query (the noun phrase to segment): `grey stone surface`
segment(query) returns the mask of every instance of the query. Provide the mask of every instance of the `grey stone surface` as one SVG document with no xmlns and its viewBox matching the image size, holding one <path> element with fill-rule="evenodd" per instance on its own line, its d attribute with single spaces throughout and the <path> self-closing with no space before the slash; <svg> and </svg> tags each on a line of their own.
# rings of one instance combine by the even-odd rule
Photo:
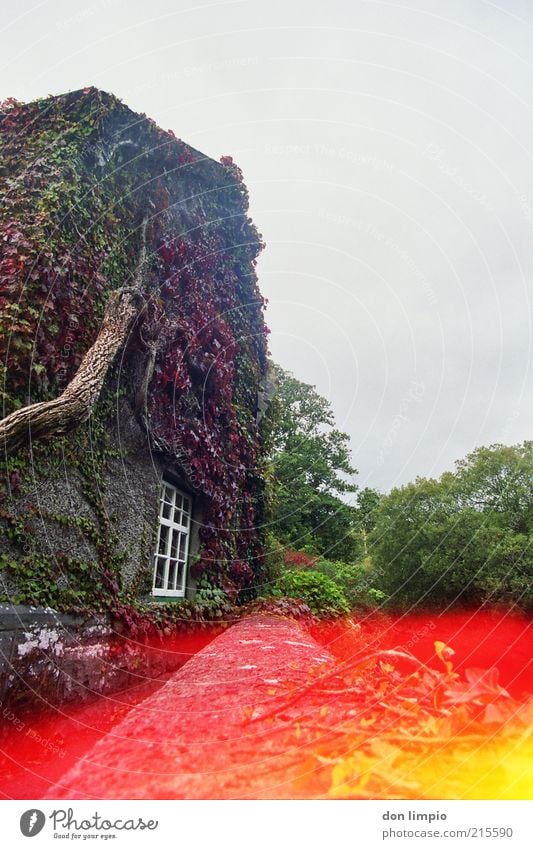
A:
<svg viewBox="0 0 533 849">
<path fill-rule="evenodd" d="M 161 651 L 140 641 L 131 641 L 116 634 L 105 616 L 86 618 L 59 613 L 50 609 L 13 605 L 0 605 L 0 701 L 4 707 L 10 704 L 33 703 L 59 704 L 74 701 L 87 701 L 99 695 L 112 693 L 138 682 L 176 668 L 183 663 L 183 657 L 171 652 Z"/>
<path fill-rule="evenodd" d="M 11 666 L 12 648 L 14 637 L 13 631 L 0 631 L 0 679 L 2 679 L 9 674 Z"/>
</svg>

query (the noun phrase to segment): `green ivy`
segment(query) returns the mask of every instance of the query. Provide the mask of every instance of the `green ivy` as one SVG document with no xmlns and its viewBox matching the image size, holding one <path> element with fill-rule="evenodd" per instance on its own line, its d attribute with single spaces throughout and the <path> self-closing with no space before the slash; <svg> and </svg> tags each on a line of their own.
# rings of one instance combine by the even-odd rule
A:
<svg viewBox="0 0 533 849">
<path fill-rule="evenodd" d="M 256 426 L 256 398 L 267 368 L 264 303 L 257 286 L 254 262 L 263 242 L 247 215 L 248 196 L 240 171 L 229 156 L 214 164 L 143 116 L 136 116 L 112 96 L 91 88 L 22 105 L 11 99 L 0 105 L 4 166 L 0 171 L 0 186 L 6 198 L 0 216 L 3 253 L 0 262 L 0 380 L 5 413 L 31 402 L 56 397 L 67 385 L 96 336 L 109 294 L 130 281 L 137 262 L 140 224 L 149 212 L 147 301 L 141 326 L 156 333 L 160 343 L 148 400 L 148 431 L 188 480 L 205 505 L 196 573 L 208 577 L 216 596 L 206 596 L 201 606 L 207 616 L 215 615 L 232 601 L 242 602 L 253 596 L 265 573 L 260 527 L 267 509 L 266 474 L 261 430 Z M 120 581 L 124 558 L 103 504 L 107 470 L 117 451 L 109 435 L 109 420 L 116 403 L 114 376 L 106 382 L 107 392 L 88 422 L 73 435 L 45 447 L 35 446 L 31 462 L 46 475 L 63 452 L 82 477 L 82 489 L 95 521 L 77 523 L 56 514 L 48 520 L 74 528 L 96 548 L 97 559 L 85 569 L 70 563 L 85 604 L 108 605 L 134 621 L 134 592 L 143 593 L 142 564 L 127 594 Z M 23 452 L 8 461 L 2 483 L 6 502 L 24 492 L 24 461 L 29 458 Z M 74 590 L 54 589 L 58 564 L 43 564 L 41 578 L 52 599 L 71 603 Z M 121 378 L 124 393 L 135 390 L 135 369 L 129 367 L 139 353 L 139 340 L 134 332 Z M 184 209 L 180 201 L 189 194 L 200 199 Z M 89 572 L 95 584 L 92 596 L 83 580 Z M 35 598 L 35 587 L 24 582 L 26 599 Z"/>
</svg>

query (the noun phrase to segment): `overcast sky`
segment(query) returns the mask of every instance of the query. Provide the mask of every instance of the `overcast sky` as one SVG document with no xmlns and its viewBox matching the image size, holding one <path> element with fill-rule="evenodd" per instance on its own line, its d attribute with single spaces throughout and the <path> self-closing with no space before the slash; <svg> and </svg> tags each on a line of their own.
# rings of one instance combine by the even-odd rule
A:
<svg viewBox="0 0 533 849">
<path fill-rule="evenodd" d="M 251 196 L 252 214 L 268 245 L 259 262 L 260 285 L 269 302 L 268 313 L 273 358 L 331 399 L 339 426 L 350 434 L 360 483 L 385 490 L 418 476 L 436 476 L 476 446 L 498 442 L 514 443 L 530 437 L 533 247 L 533 7 L 531 0 L 367 0 L 237 0 L 228 2 L 184 0 L 2 1 L 1 96 L 27 100 L 93 85 L 113 93 L 211 157 L 231 154 L 243 170 Z"/>
</svg>

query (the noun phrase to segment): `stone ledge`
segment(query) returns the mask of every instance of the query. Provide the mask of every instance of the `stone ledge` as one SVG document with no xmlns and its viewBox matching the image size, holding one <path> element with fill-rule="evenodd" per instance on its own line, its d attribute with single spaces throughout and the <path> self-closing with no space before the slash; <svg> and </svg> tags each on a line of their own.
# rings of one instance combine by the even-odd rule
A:
<svg viewBox="0 0 533 849">
<path fill-rule="evenodd" d="M 0 631 L 14 631 L 60 625 L 65 628 L 68 626 L 73 627 L 80 627 L 84 625 L 108 625 L 107 619 L 104 615 L 85 617 L 79 614 L 71 614 L 61 613 L 50 608 L 36 607 L 24 605 L 15 605 L 2 603 L 0 607 Z"/>
<path fill-rule="evenodd" d="M 334 658 L 294 621 L 271 615 L 253 615 L 238 622 L 199 652 L 182 668 L 173 674 L 162 688 L 139 704 L 48 792 L 47 799 L 186 799 L 294 798 L 294 784 L 302 770 L 301 741 L 294 732 L 302 712 L 308 713 L 320 723 L 321 707 L 308 690 L 309 681 L 331 670 Z M 300 692 L 304 700 L 293 710 L 285 710 L 263 723 L 249 723 L 252 717 L 269 714 L 279 698 Z M 303 788 L 301 798 L 308 798 Z"/>
</svg>

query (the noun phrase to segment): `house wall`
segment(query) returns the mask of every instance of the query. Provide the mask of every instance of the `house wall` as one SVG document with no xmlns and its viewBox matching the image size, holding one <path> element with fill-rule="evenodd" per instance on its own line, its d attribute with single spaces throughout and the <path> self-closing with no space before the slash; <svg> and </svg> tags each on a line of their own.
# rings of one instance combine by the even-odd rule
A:
<svg viewBox="0 0 533 849">
<path fill-rule="evenodd" d="M 5 563 L 0 573 L 0 673 L 0 723 L 9 721 L 10 711 L 26 703 L 56 704 L 89 700 L 98 695 L 111 693 L 178 668 L 188 657 L 186 644 L 179 652 L 158 649 L 158 640 L 130 636 L 110 613 L 86 613 L 83 608 L 93 608 L 99 597 L 87 596 L 87 585 L 99 581 L 103 567 L 101 546 L 83 526 L 60 523 L 51 517 L 83 521 L 92 527 L 108 529 L 109 542 L 118 556 L 116 575 L 122 591 L 130 589 L 133 597 L 151 604 L 157 602 L 152 597 L 153 560 L 162 475 L 170 475 L 185 490 L 186 484 L 171 458 L 150 449 L 147 438 L 133 416 L 127 400 L 120 401 L 116 415 L 106 420 L 109 426 L 107 448 L 112 453 L 105 463 L 102 477 L 92 481 L 92 495 L 88 495 L 87 481 L 64 446 L 53 445 L 32 455 L 25 451 L 26 464 L 20 468 L 20 490 L 4 500 L 3 513 L 17 519 L 26 530 L 19 539 L 0 538 L 0 555 Z M 51 584 L 42 586 L 44 596 L 52 601 L 39 604 L 19 604 L 31 595 L 30 577 L 21 577 L 7 563 L 19 564 L 24 558 L 31 567 L 46 562 Z M 193 525 L 189 549 L 190 560 L 198 550 L 202 515 L 201 498 L 193 496 Z M 78 612 L 54 609 L 57 593 L 70 587 L 74 594 L 66 607 Z M 194 597 L 195 580 L 188 572 L 186 598 Z M 62 555 L 83 565 L 82 573 L 71 570 Z M 79 436 L 84 445 L 89 424 Z M 84 583 L 79 575 L 89 576 Z M 204 630 L 204 640 L 211 638 Z M 104 587 L 103 600 L 109 591 Z"/>
<path fill-rule="evenodd" d="M 0 728 L 9 726 L 13 709 L 18 716 L 20 709 L 31 705 L 42 709 L 56 704 L 88 702 L 97 697 L 145 683 L 181 666 L 200 648 L 212 639 L 219 631 L 203 632 L 201 637 L 188 638 L 185 634 L 173 647 L 166 643 L 164 650 L 155 640 L 141 639 L 131 640 L 119 632 L 106 615 L 85 616 L 62 613 L 49 609 L 20 605 L 0 604 Z"/>
<path fill-rule="evenodd" d="M 127 400 L 121 399 L 116 415 L 107 419 L 109 456 L 103 462 L 101 477 L 89 482 L 65 452 L 64 446 L 52 446 L 42 453 L 34 452 L 22 474 L 20 490 L 5 500 L 9 515 L 23 523 L 27 530 L 20 540 L 10 540 L 5 535 L 0 541 L 0 556 L 17 563 L 21 556 L 49 559 L 56 567 L 55 582 L 60 586 L 75 585 L 75 577 L 69 573 L 69 561 L 75 560 L 97 575 L 102 562 L 101 547 L 92 530 L 98 528 L 107 535 L 117 559 L 117 576 L 122 589 L 129 589 L 136 598 L 150 602 L 152 598 L 153 559 L 158 522 L 160 488 L 163 476 L 169 477 L 183 490 L 191 495 L 193 508 L 191 536 L 189 542 L 189 561 L 193 560 L 199 548 L 199 535 L 203 513 L 201 496 L 192 492 L 174 459 L 154 450 L 139 425 Z M 0 591 L 4 601 L 14 601 L 24 591 L 15 569 L 6 566 L 0 573 Z M 186 598 L 193 597 L 196 583 L 188 568 Z M 98 452 L 102 447 L 95 442 L 90 450 Z M 90 529 L 76 523 L 78 519 L 85 520 Z M 84 597 L 80 595 L 80 605 L 85 604 Z"/>
<path fill-rule="evenodd" d="M 245 599 L 262 580 L 264 565 L 261 533 L 266 503 L 258 395 L 262 391 L 267 367 L 266 331 L 254 263 L 263 243 L 248 214 L 247 190 L 230 156 L 213 161 L 104 92 L 86 89 L 28 104 L 9 102 L 0 106 L 2 149 L 0 188 L 8 198 L 0 213 L 0 380 L 6 414 L 34 402 L 57 398 L 71 381 L 83 357 L 98 336 L 108 299 L 136 279 L 139 257 L 147 253 L 141 276 L 144 306 L 112 368 L 89 420 L 68 434 L 37 442 L 3 458 L 0 480 L 0 601 L 71 612 L 113 609 L 127 621 L 135 616 L 136 602 L 150 598 L 160 482 L 165 471 L 177 475 L 194 498 L 197 512 L 190 554 L 201 544 L 198 571 L 230 600 Z M 138 395 L 146 376 L 147 391 L 143 410 Z M 187 594 L 195 592 L 191 576 Z"/>
</svg>

